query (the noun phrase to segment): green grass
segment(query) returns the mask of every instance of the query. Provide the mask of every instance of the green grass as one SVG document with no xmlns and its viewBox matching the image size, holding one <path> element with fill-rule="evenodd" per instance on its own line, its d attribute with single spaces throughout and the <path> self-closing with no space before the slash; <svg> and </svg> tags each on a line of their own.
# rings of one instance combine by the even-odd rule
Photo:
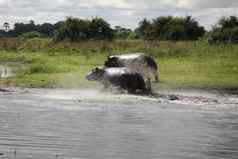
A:
<svg viewBox="0 0 238 159">
<path fill-rule="evenodd" d="M 96 84 L 85 80 L 85 76 L 93 67 L 102 65 L 107 56 L 111 54 L 134 52 L 146 52 L 155 57 L 160 67 L 161 83 L 154 87 L 223 87 L 238 87 L 238 45 L 209 45 L 206 43 L 201 41 L 195 42 L 179 42 L 175 43 L 169 42 L 160 42 L 156 41 L 152 42 L 146 42 L 138 40 L 130 41 L 116 41 L 112 42 L 100 41 L 94 41 L 74 43 L 63 42 L 55 44 L 49 39 L 35 39 L 22 42 L 16 42 L 14 46 L 9 39 L 7 40 L 11 42 L 10 49 L 4 40 L 4 45 L 0 49 L 0 63 L 9 65 L 16 70 L 16 76 L 6 79 L 1 79 L 0 84 L 10 86 L 37 87 L 91 87 Z M 0 46 L 2 46 L 2 42 L 0 39 Z"/>
<path fill-rule="evenodd" d="M 236 59 L 211 58 L 190 58 L 186 58 L 166 59 L 161 60 L 161 77 L 162 81 L 168 85 L 174 86 L 199 87 L 238 87 L 238 65 Z"/>
</svg>

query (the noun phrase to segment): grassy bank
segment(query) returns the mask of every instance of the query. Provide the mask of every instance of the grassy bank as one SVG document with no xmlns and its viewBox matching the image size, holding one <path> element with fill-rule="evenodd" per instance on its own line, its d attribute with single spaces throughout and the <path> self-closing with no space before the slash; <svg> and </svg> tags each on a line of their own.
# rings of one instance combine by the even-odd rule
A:
<svg viewBox="0 0 238 159">
<path fill-rule="evenodd" d="M 84 77 L 91 68 L 102 65 L 107 56 L 111 54 L 134 52 L 145 52 L 155 57 L 160 67 L 161 83 L 154 87 L 234 87 L 238 87 L 238 45 L 209 45 L 205 42 L 179 42 L 175 43 L 171 42 L 147 42 L 138 40 L 130 41 L 116 41 L 112 42 L 104 41 L 95 41 L 72 43 L 64 42 L 56 44 L 49 39 L 33 39 L 29 40 L 15 39 L 0 39 L 0 63 L 9 65 L 13 67 L 16 73 L 15 77 L 0 80 L 1 85 L 13 86 L 36 87 L 90 87 L 96 83 L 87 82 Z"/>
</svg>

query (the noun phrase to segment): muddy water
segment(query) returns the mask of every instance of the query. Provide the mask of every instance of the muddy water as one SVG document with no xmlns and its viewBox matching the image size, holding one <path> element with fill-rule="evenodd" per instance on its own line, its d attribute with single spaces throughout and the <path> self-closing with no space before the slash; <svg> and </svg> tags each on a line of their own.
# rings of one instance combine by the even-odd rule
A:
<svg viewBox="0 0 238 159">
<path fill-rule="evenodd" d="M 0 96 L 0 153 L 3 153 L 2 158 L 22 158 L 47 159 L 51 158 L 70 159 L 74 158 L 85 159 L 156 159 L 160 158 L 165 159 L 184 159 L 188 158 L 199 159 L 203 158 L 210 159 L 218 159 L 222 158 L 237 159 L 238 153 L 238 113 L 233 105 L 232 109 L 217 109 L 217 105 L 203 106 L 199 106 L 163 103 L 155 99 L 125 95 L 112 95 L 91 91 L 49 91 L 37 90 L 21 94 L 15 93 L 5 93 Z"/>
</svg>

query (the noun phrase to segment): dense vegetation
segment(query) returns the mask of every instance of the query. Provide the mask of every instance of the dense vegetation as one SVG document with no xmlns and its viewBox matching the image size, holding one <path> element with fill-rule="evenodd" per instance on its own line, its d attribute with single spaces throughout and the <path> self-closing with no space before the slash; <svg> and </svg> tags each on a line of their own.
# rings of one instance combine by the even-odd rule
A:
<svg viewBox="0 0 238 159">
<path fill-rule="evenodd" d="M 238 43 L 238 18 L 234 16 L 229 16 L 231 17 L 224 17 L 220 19 L 218 23 L 212 30 L 209 34 L 209 42 L 212 43 Z"/>
<path fill-rule="evenodd" d="M 25 24 L 23 23 L 15 23 L 13 29 L 10 29 L 10 24 L 8 23 L 4 23 L 4 30 L 0 30 L 0 37 L 18 37 L 22 35 L 23 34 L 30 32 L 36 32 L 40 34 L 41 36 L 46 37 L 53 37 L 55 30 L 59 29 L 61 26 L 63 22 L 59 22 L 55 24 L 45 23 L 36 25 L 34 21 L 32 19 L 30 22 Z"/>
<path fill-rule="evenodd" d="M 198 22 L 193 19 L 192 17 L 188 16 L 184 18 L 182 17 L 175 17 L 169 16 L 167 17 L 159 17 L 150 21 L 146 19 L 145 19 L 139 23 L 139 27 L 136 30 L 137 34 L 143 39 L 150 40 L 170 40 L 174 41 L 183 40 L 196 40 L 200 37 L 204 35 L 205 31 L 204 27 L 199 26 Z"/>
<path fill-rule="evenodd" d="M 91 20 L 84 20 L 76 18 L 73 18 L 69 17 L 57 31 L 56 34 L 55 39 L 58 41 L 66 40 L 70 40 L 72 42 L 83 40 L 112 40 L 114 35 L 113 30 L 107 22 L 101 18 L 95 18 Z"/>
<path fill-rule="evenodd" d="M 117 26 L 113 29 L 108 22 L 101 18 L 96 17 L 90 20 L 68 17 L 65 21 L 61 21 L 54 24 L 47 23 L 39 24 L 35 24 L 33 20 L 26 24 L 22 23 L 15 23 L 13 29 L 10 29 L 10 24 L 6 22 L 3 25 L 4 30 L 0 30 L 0 37 L 21 37 L 25 38 L 44 37 L 53 38 L 57 41 L 68 40 L 72 42 L 76 41 L 89 40 L 102 40 L 125 39 L 159 40 L 166 41 L 166 40 L 175 41 L 182 41 L 197 40 L 202 37 L 212 44 L 215 43 L 238 43 L 238 18 L 234 16 L 226 17 L 221 18 L 211 31 L 207 32 L 202 25 L 201 27 L 198 22 L 190 16 L 184 17 L 177 17 L 167 16 L 165 17 L 160 17 L 149 20 L 145 19 L 138 23 L 138 27 L 134 30 Z"/>
</svg>

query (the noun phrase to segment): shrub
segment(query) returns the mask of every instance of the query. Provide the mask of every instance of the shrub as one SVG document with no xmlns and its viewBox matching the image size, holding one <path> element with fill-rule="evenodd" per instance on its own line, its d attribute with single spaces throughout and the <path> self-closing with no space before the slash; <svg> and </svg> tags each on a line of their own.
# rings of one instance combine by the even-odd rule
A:
<svg viewBox="0 0 238 159">
<path fill-rule="evenodd" d="M 83 40 L 88 40 L 92 39 L 99 40 L 112 40 L 113 38 L 113 30 L 111 29 L 109 24 L 104 20 L 100 18 L 95 18 L 90 21 L 91 20 L 84 20 L 76 18 L 69 17 L 60 28 L 56 31 L 55 38 L 56 41 L 69 40 L 72 42 Z"/>
<path fill-rule="evenodd" d="M 35 31 L 30 32 L 24 33 L 20 36 L 26 39 L 38 38 L 41 37 L 41 34 Z"/>
<path fill-rule="evenodd" d="M 219 43 L 226 43 L 224 44 L 231 43 L 238 43 L 238 18 L 233 16 L 229 16 L 231 17 L 224 17 L 220 19 L 218 23 L 212 30 L 209 34 L 208 39 L 208 40 L 210 44 Z"/>
<path fill-rule="evenodd" d="M 139 23 L 139 27 L 135 30 L 139 37 L 140 37 L 147 40 L 175 40 L 173 41 L 182 40 L 196 40 L 200 37 L 204 35 L 205 31 L 204 27 L 199 26 L 198 22 L 194 20 L 191 16 L 188 16 L 184 18 L 180 17 L 175 17 L 170 16 L 166 17 L 160 17 L 156 18 L 151 21 L 145 19 Z"/>
<path fill-rule="evenodd" d="M 112 40 L 114 35 L 113 29 L 111 28 L 109 23 L 107 23 L 104 19 L 96 17 L 97 18 L 92 19 L 90 23 L 89 32 L 89 37 L 90 39 L 105 40 Z"/>
</svg>

